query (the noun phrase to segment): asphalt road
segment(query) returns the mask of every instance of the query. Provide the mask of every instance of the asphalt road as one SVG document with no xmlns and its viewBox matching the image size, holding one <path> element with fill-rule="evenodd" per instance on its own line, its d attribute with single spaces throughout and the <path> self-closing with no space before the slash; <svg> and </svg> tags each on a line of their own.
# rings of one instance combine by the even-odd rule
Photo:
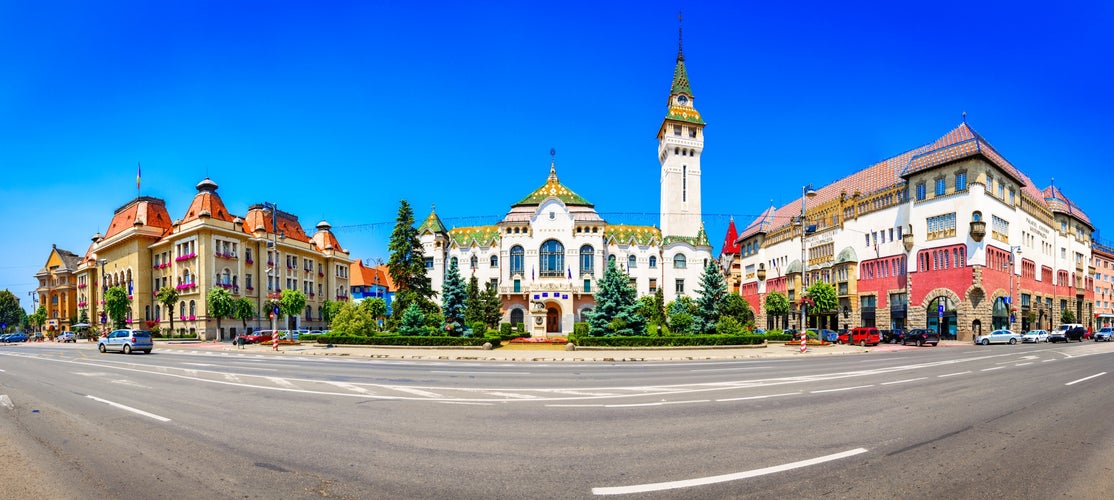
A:
<svg viewBox="0 0 1114 500">
<path fill-rule="evenodd" d="M 14 449 L 37 479 L 38 496 L 54 498 L 584 498 L 603 496 L 662 498 L 1107 498 L 1113 489 L 1114 441 L 1106 427 L 1114 408 L 1113 344 L 1080 344 L 878 349 L 861 355 L 677 362 L 602 363 L 485 362 L 304 357 L 184 348 L 158 349 L 151 355 L 98 354 L 92 345 L 25 344 L 0 347 L 0 451 Z"/>
</svg>

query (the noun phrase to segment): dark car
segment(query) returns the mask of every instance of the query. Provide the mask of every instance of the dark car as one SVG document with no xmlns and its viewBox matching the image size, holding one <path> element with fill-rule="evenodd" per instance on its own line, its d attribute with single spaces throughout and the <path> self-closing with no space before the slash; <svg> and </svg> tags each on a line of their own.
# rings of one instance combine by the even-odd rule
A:
<svg viewBox="0 0 1114 500">
<path fill-rule="evenodd" d="M 1086 337 L 1088 333 L 1086 329 L 1082 327 L 1076 327 L 1067 331 L 1066 333 L 1068 341 L 1072 341 L 1074 340 L 1082 342 Z"/>
<path fill-rule="evenodd" d="M 13 333 L 7 335 L 3 340 L 3 342 L 28 342 L 28 336 L 24 333 Z"/>
<path fill-rule="evenodd" d="M 881 330 L 880 333 L 882 337 L 882 343 L 890 343 L 892 344 L 901 342 L 902 344 L 906 333 L 904 329 L 898 328 L 897 329 L 887 330 Z"/>
<path fill-rule="evenodd" d="M 939 334 L 936 330 L 928 329 L 914 329 L 903 335 L 902 344 L 905 345 L 912 343 L 919 347 L 928 344 L 933 346 L 937 346 L 940 340 Z"/>
</svg>

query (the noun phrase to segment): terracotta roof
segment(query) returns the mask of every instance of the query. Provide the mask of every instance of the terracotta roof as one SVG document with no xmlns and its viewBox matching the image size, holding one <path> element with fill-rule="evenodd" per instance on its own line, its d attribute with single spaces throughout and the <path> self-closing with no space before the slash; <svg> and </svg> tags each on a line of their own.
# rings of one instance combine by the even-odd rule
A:
<svg viewBox="0 0 1114 500">
<path fill-rule="evenodd" d="M 316 225 L 317 231 L 313 236 L 312 239 L 318 251 L 333 250 L 339 252 L 348 253 L 340 244 L 334 233 L 331 232 L 331 225 L 323 220 Z"/>
<path fill-rule="evenodd" d="M 389 291 L 394 289 L 393 283 L 390 279 L 386 266 L 366 267 L 361 261 L 357 260 L 350 264 L 349 282 L 350 286 L 371 286 L 376 285 L 385 286 Z"/>
<path fill-rule="evenodd" d="M 219 195 L 215 194 L 218 188 L 217 184 L 207 177 L 197 184 L 196 188 L 198 192 L 195 196 L 181 221 L 183 223 L 189 222 L 197 219 L 203 215 L 222 221 L 231 222 L 235 219 L 235 216 L 229 213 Z"/>
<path fill-rule="evenodd" d="M 248 233 L 254 232 L 257 227 L 261 227 L 266 234 L 280 234 L 287 238 L 308 243 L 311 241 L 300 224 L 297 216 L 279 210 L 275 211 L 275 221 L 277 228 L 272 225 L 272 214 L 270 209 L 265 208 L 263 204 L 249 206 L 248 214 L 244 217 L 243 230 Z"/>
<path fill-rule="evenodd" d="M 661 244 L 662 238 L 660 229 L 652 226 L 616 225 L 608 225 L 604 231 L 604 239 L 607 244 L 648 246 L 650 245 Z"/>
<path fill-rule="evenodd" d="M 454 228 L 449 231 L 449 237 L 451 244 L 458 246 L 472 246 L 474 245 L 487 247 L 493 245 L 500 240 L 501 233 L 498 226 L 491 225 L 489 226 L 481 226 Z"/>
<path fill-rule="evenodd" d="M 551 166 L 549 175 L 545 184 L 540 187 L 512 206 L 533 205 L 538 205 L 545 200 L 549 198 L 557 198 L 563 202 L 566 206 L 586 206 L 591 207 L 593 205 L 560 183 L 555 170 L 555 161 Z"/>
<path fill-rule="evenodd" d="M 162 199 L 147 197 L 138 197 L 115 211 L 112 219 L 103 238 L 108 239 L 136 226 L 146 226 L 160 228 L 163 235 L 173 226 L 166 208 L 165 203 Z"/>
<path fill-rule="evenodd" d="M 910 175 L 967 157 L 981 155 L 1019 183 L 1022 193 L 1030 196 L 1038 202 L 1046 199 L 1028 177 L 1006 160 L 991 145 L 964 122 L 935 141 L 880 162 L 816 190 L 818 195 L 808 201 L 808 206 L 820 206 L 837 199 L 844 193 L 850 196 L 856 193 L 864 196 L 902 184 Z M 768 232 L 791 223 L 793 218 L 800 215 L 801 203 L 799 199 L 775 210 L 767 210 L 757 217 L 737 239 L 742 240 L 761 232 Z"/>
<path fill-rule="evenodd" d="M 1077 205 L 1064 195 L 1062 191 L 1053 185 L 1051 185 L 1042 191 L 1040 199 L 1046 200 L 1045 201 L 1053 212 L 1063 213 L 1076 218 L 1086 223 L 1093 229 L 1093 225 L 1087 216 Z"/>
</svg>

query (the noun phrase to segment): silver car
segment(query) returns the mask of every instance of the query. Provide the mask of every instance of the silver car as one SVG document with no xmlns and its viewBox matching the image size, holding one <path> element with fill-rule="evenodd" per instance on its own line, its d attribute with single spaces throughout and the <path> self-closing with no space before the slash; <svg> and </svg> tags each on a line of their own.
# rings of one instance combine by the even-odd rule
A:
<svg viewBox="0 0 1114 500">
<path fill-rule="evenodd" d="M 125 329 L 113 331 L 103 338 L 98 341 L 98 350 L 102 353 L 109 351 L 118 351 L 125 354 L 129 354 L 134 351 L 140 351 L 146 353 L 150 353 L 153 348 L 153 343 L 150 331 L 134 330 Z"/>
<path fill-rule="evenodd" d="M 988 334 L 983 334 L 979 335 L 974 338 L 974 343 L 978 345 L 987 345 L 993 343 L 1002 343 L 1015 344 L 1022 340 L 1022 335 L 1011 331 L 1002 329 L 1003 330 L 996 330 Z"/>
<path fill-rule="evenodd" d="M 1045 330 L 1030 330 L 1023 335 L 1022 340 L 1023 343 L 1029 343 L 1048 342 L 1048 332 Z"/>
</svg>

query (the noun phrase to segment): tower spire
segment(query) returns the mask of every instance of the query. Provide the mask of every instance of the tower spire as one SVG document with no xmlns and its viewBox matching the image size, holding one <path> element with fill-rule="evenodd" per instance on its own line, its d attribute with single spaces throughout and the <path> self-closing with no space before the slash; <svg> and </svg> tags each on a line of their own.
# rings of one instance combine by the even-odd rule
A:
<svg viewBox="0 0 1114 500">
<path fill-rule="evenodd" d="M 683 12 L 679 11 L 678 16 L 678 61 L 684 61 L 683 50 Z"/>
<path fill-rule="evenodd" d="M 558 180 L 555 169 L 555 155 L 556 153 L 555 148 L 551 148 L 550 152 L 551 156 L 551 167 L 548 179 L 548 181 L 558 182 Z"/>
</svg>

